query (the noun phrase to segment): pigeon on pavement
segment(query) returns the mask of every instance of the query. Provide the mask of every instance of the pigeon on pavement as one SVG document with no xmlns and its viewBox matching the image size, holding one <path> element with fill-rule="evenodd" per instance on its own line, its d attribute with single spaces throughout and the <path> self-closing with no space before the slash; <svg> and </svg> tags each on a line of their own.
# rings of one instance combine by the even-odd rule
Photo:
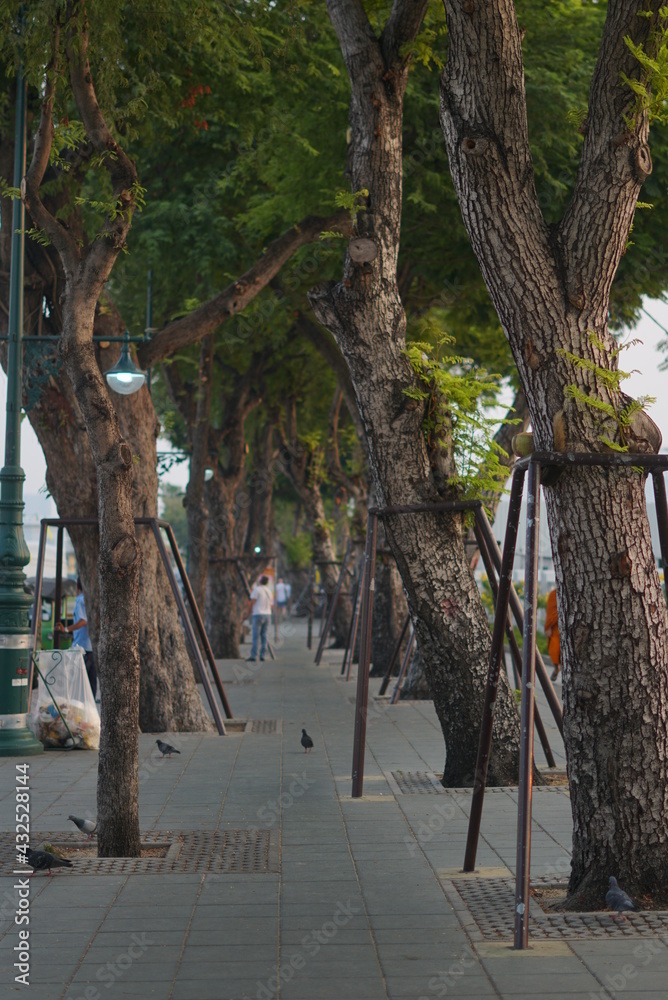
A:
<svg viewBox="0 0 668 1000">
<path fill-rule="evenodd" d="M 72 815 L 68 815 L 68 820 L 72 821 L 82 833 L 86 835 L 89 840 L 92 839 L 93 835 L 96 833 L 97 827 L 96 821 L 76 817 Z"/>
<path fill-rule="evenodd" d="M 304 747 L 305 754 L 314 747 L 312 738 L 307 734 L 305 729 L 302 729 L 301 745 Z"/>
<path fill-rule="evenodd" d="M 615 878 L 611 876 L 609 880 L 610 887 L 604 898 L 609 909 L 614 910 L 625 920 L 627 919 L 622 915 L 624 911 L 636 911 L 638 908 L 628 894 L 620 888 Z"/>
<path fill-rule="evenodd" d="M 156 743 L 163 757 L 170 756 L 174 753 L 180 754 L 180 751 L 168 744 L 158 739 L 157 738 Z"/>
<path fill-rule="evenodd" d="M 72 868 L 72 861 L 65 858 L 61 858 L 46 851 L 36 851 L 29 848 L 26 852 L 26 863 L 33 868 L 33 874 L 37 871 L 42 871 L 47 870 L 50 877 L 52 874 L 51 869 L 61 867 Z"/>
</svg>

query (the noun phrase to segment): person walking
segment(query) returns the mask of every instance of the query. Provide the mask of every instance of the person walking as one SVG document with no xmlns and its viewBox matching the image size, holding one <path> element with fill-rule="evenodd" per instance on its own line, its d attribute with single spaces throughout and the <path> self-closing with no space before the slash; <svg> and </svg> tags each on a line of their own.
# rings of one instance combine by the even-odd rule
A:
<svg viewBox="0 0 668 1000">
<path fill-rule="evenodd" d="M 64 626 L 59 620 L 55 625 L 55 631 L 72 634 L 72 648 L 82 648 L 85 666 L 94 700 L 97 694 L 97 673 L 92 644 L 88 631 L 85 605 L 80 578 L 77 578 L 77 595 L 74 608 L 72 625 Z"/>
<path fill-rule="evenodd" d="M 279 620 L 282 620 L 286 616 L 288 595 L 287 594 L 287 587 L 283 579 L 284 578 L 279 578 L 276 588 L 276 598 Z"/>
<path fill-rule="evenodd" d="M 259 644 L 260 661 L 264 661 L 267 649 L 267 638 L 268 628 L 271 617 L 273 598 L 272 592 L 268 585 L 269 578 L 263 575 L 260 580 L 252 589 L 246 613 L 251 616 L 252 630 L 252 642 L 250 655 L 247 659 L 248 662 L 256 662 Z"/>
</svg>

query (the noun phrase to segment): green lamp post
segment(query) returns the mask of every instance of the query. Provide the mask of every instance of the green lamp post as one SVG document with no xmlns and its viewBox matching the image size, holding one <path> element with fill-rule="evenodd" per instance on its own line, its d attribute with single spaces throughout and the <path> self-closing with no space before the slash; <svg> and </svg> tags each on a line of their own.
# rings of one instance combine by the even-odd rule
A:
<svg viewBox="0 0 668 1000">
<path fill-rule="evenodd" d="M 23 534 L 23 485 L 25 475 L 20 465 L 20 446 L 24 272 L 24 207 L 20 198 L 15 198 L 13 204 L 8 343 L 8 378 L 6 416 L 5 463 L 0 473 L 0 756 L 27 756 L 41 753 L 44 749 L 27 727 L 27 717 L 32 654 L 29 615 L 31 599 L 24 591 L 25 574 L 22 569 L 30 562 L 30 554 Z M 26 159 L 26 82 L 20 61 L 17 78 L 14 177 L 14 186 L 19 187 L 24 179 Z"/>
</svg>

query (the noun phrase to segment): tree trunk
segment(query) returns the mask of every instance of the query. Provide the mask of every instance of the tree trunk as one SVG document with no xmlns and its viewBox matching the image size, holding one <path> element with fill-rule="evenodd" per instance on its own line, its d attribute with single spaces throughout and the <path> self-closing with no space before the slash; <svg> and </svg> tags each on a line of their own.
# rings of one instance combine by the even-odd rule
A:
<svg viewBox="0 0 668 1000">
<path fill-rule="evenodd" d="M 437 502 L 455 496 L 446 483 L 452 474 L 451 455 L 444 468 L 441 455 L 428 454 L 423 432 L 424 406 L 404 393 L 415 388 L 415 377 L 404 355 L 406 319 L 397 285 L 397 261 L 401 220 L 402 109 L 408 69 L 399 49 L 416 37 L 427 3 L 395 4 L 380 39 L 376 38 L 361 5 L 343 0 L 328 0 L 328 10 L 341 45 L 351 81 L 352 152 L 349 158 L 353 191 L 369 191 L 364 210 L 357 215 L 358 235 L 368 239 L 376 254 L 367 263 L 354 263 L 347 252 L 342 282 L 314 288 L 309 296 L 318 320 L 332 332 L 347 362 L 368 441 L 371 472 L 379 505 Z M 401 573 L 419 644 L 425 661 L 447 749 L 443 783 L 455 787 L 473 783 L 490 640 L 485 613 L 465 557 L 462 517 L 439 513 L 385 518 L 387 537 Z M 519 753 L 519 718 L 506 678 L 502 676 L 498 691 L 489 782 L 509 783 L 517 780 Z"/>
<path fill-rule="evenodd" d="M 294 400 L 288 407 L 289 442 L 283 438 L 283 450 L 280 460 L 281 469 L 297 491 L 302 507 L 306 530 L 312 534 L 312 554 L 314 563 L 319 571 L 328 606 L 333 597 L 340 571 L 330 532 L 318 479 L 311 468 L 313 458 L 298 440 L 296 430 L 296 415 Z M 338 600 L 330 635 L 334 647 L 340 648 L 345 645 L 352 611 L 348 587 L 342 586 L 343 596 Z"/>
<path fill-rule="evenodd" d="M 441 91 L 441 116 L 454 184 L 471 241 L 515 358 L 529 406 L 535 441 L 540 450 L 601 453 L 616 445 L 635 451 L 658 451 L 661 435 L 642 411 L 632 416 L 615 377 L 617 353 L 607 325 L 611 283 L 625 246 L 641 184 L 651 169 L 647 116 L 620 77 L 639 78 L 640 66 L 625 44 L 626 37 L 651 49 L 659 4 L 609 2 L 597 67 L 593 78 L 583 148 L 573 197 L 560 224 L 547 228 L 535 194 L 527 129 L 520 34 L 511 0 L 476 5 L 473 14 L 447 0 L 449 54 Z M 631 470 L 569 469 L 546 485 L 545 496 L 557 582 L 565 712 L 564 731 L 574 827 L 570 903 L 577 908 L 599 905 L 613 873 L 630 893 L 668 901 L 667 822 L 668 619 L 653 555 L 644 499 L 644 477 Z"/>
<path fill-rule="evenodd" d="M 431 700 L 431 694 L 423 660 L 419 648 L 415 648 L 411 663 L 400 692 L 399 700 Z"/>
<path fill-rule="evenodd" d="M 207 555 L 207 535 L 209 512 L 203 497 L 206 472 L 209 460 L 209 432 L 213 387 L 213 367 L 214 339 L 211 334 L 202 341 L 200 353 L 199 375 L 193 423 L 189 426 L 190 446 L 189 476 L 184 502 L 187 516 L 188 538 L 188 575 L 199 608 L 204 609 L 208 568 Z M 165 371 L 170 385 L 170 370 L 174 366 L 166 366 Z"/>
<path fill-rule="evenodd" d="M 256 438 L 255 455 L 256 459 L 254 470 L 249 482 L 250 498 L 249 521 L 245 549 L 250 554 L 259 545 L 262 555 L 274 556 L 274 530 L 272 498 L 274 481 L 276 451 L 274 447 L 274 427 L 268 418 L 257 431 Z"/>
<path fill-rule="evenodd" d="M 247 505 L 240 509 L 236 504 L 236 495 L 239 488 L 239 476 L 226 478 L 217 466 L 214 477 L 206 483 L 205 493 L 210 514 L 208 533 L 208 571 L 206 601 L 206 613 L 207 629 L 215 657 L 238 658 L 240 653 L 241 624 L 247 601 L 237 569 L 230 558 L 239 555 L 235 539 L 235 528 L 238 532 L 237 520 L 247 518 Z"/>
<path fill-rule="evenodd" d="M 371 676 L 384 676 L 389 664 L 408 612 L 408 608 L 400 575 L 393 555 L 379 554 L 376 560 L 376 574 L 374 584 L 373 624 L 372 645 L 372 665 Z M 399 663 L 406 643 L 406 638 L 402 644 Z"/>
</svg>

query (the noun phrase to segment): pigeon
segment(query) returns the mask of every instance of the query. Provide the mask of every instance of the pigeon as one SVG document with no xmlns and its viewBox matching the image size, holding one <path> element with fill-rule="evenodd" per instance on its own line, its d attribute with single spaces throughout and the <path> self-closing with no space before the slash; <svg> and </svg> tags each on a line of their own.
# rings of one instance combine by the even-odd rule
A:
<svg viewBox="0 0 668 1000">
<path fill-rule="evenodd" d="M 86 835 L 89 840 L 92 839 L 93 835 L 96 833 L 97 827 L 96 821 L 76 817 L 72 815 L 68 815 L 68 820 L 72 821 L 81 832 Z"/>
<path fill-rule="evenodd" d="M 312 738 L 307 734 L 305 729 L 302 729 L 301 745 L 304 747 L 305 754 L 314 747 Z"/>
<path fill-rule="evenodd" d="M 156 743 L 163 757 L 170 756 L 174 753 L 180 754 L 180 751 L 168 744 L 158 739 Z"/>
<path fill-rule="evenodd" d="M 626 921 L 626 917 L 622 916 L 623 911 L 636 911 L 638 908 L 626 892 L 620 888 L 615 878 L 611 876 L 609 880 L 610 887 L 604 898 L 609 909 L 615 910 L 622 919 Z"/>
<path fill-rule="evenodd" d="M 51 869 L 60 867 L 71 868 L 73 862 L 65 858 L 61 858 L 46 851 L 36 851 L 29 848 L 26 852 L 26 863 L 33 868 L 33 874 L 37 871 L 42 871 L 47 870 L 50 877 L 52 874 Z"/>
</svg>

